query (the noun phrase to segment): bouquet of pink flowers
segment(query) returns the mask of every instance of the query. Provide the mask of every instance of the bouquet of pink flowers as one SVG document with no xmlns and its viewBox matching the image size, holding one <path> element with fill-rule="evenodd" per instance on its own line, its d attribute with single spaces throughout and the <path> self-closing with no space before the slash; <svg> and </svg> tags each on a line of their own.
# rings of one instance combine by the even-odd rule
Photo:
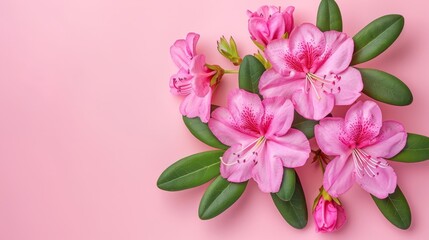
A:
<svg viewBox="0 0 429 240">
<path fill-rule="evenodd" d="M 413 100 L 412 93 L 403 82 L 391 74 L 375 69 L 356 68 L 356 65 L 371 60 L 386 50 L 399 37 L 404 25 L 404 18 L 400 15 L 387 15 L 374 20 L 352 38 L 342 31 L 342 17 L 338 6 L 334 0 L 322 0 L 319 7 L 316 25 L 309 23 L 295 25 L 293 15 L 294 7 L 283 8 L 264 5 L 254 12 L 248 11 L 248 27 L 251 38 L 259 50 L 241 59 L 235 40 L 222 37 L 218 42 L 217 50 L 240 70 L 226 70 L 219 66 L 206 63 L 204 54 L 197 53 L 196 48 L 199 37 L 197 33 L 189 33 L 185 39 L 177 40 L 170 49 L 172 59 L 179 71 L 170 78 L 170 93 L 184 96 L 180 109 L 185 125 L 196 138 L 217 150 L 199 153 L 183 158 L 166 169 L 158 179 L 158 188 L 169 191 L 183 190 L 201 185 L 215 178 L 204 193 L 199 208 L 199 218 L 204 219 L 213 218 L 229 208 L 243 193 L 249 180 L 253 179 L 262 192 L 270 193 L 274 203 L 285 220 L 294 228 L 304 228 L 308 221 L 306 199 L 295 168 L 303 166 L 312 154 L 314 162 L 319 164 L 324 174 L 319 193 L 314 202 L 312 211 L 318 232 L 330 232 L 340 228 L 346 222 L 346 214 L 339 197 L 346 192 L 356 183 L 370 194 L 383 215 L 398 228 L 407 229 L 411 223 L 410 207 L 397 184 L 397 175 L 387 161 L 417 162 L 429 159 L 429 137 L 407 133 L 402 124 L 395 121 L 383 121 L 381 109 L 375 101 L 358 101 L 362 93 L 378 101 L 397 106 L 410 105 Z M 230 92 L 226 106 L 215 106 L 211 104 L 212 95 L 219 85 L 224 74 L 238 73 L 238 88 Z M 350 106 L 344 117 L 331 115 L 335 106 Z M 308 141 L 314 137 L 318 148 L 312 150 Z"/>
</svg>

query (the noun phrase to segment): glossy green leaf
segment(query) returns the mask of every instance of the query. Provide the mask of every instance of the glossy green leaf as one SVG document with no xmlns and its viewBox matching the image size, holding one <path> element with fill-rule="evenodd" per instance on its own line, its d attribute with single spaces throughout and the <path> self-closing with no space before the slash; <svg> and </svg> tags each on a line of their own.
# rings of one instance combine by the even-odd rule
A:
<svg viewBox="0 0 429 240">
<path fill-rule="evenodd" d="M 322 31 L 336 30 L 337 31 L 342 32 L 342 18 L 340 10 L 335 0 L 322 0 L 319 6 L 317 16 L 317 27 Z"/>
<path fill-rule="evenodd" d="M 428 137 L 416 134 L 408 133 L 407 142 L 405 148 L 397 155 L 390 159 L 391 160 L 401 162 L 417 162 L 424 161 L 429 159 L 429 139 Z"/>
<path fill-rule="evenodd" d="M 248 56 L 245 56 L 240 66 L 239 71 L 239 86 L 240 88 L 248 91 L 254 93 L 259 94 L 259 87 L 258 89 L 259 81 L 261 76 L 265 70 L 265 68 L 261 62 L 255 57 L 250 55 L 246 55 Z"/>
<path fill-rule="evenodd" d="M 178 161 L 169 167 L 162 173 L 157 182 L 157 186 L 161 189 L 169 191 L 177 191 L 192 188 L 203 184 L 214 178 L 220 174 L 220 158 L 224 152 L 223 150 L 216 150 L 196 154 L 186 157 Z"/>
<path fill-rule="evenodd" d="M 411 222 L 411 215 L 410 208 L 406 199 L 399 187 L 397 186 L 394 193 L 390 194 L 387 198 L 383 199 L 379 199 L 372 195 L 372 197 L 376 204 L 379 209 L 382 213 L 392 224 L 401 229 L 409 229 Z"/>
<path fill-rule="evenodd" d="M 207 123 L 203 123 L 200 119 L 199 117 L 193 118 L 189 118 L 185 116 L 183 116 L 183 120 L 186 126 L 193 135 L 198 139 L 204 143 L 212 147 L 220 149 L 227 149 L 228 147 L 220 142 L 214 135 L 209 128 Z"/>
<path fill-rule="evenodd" d="M 271 194 L 273 201 L 280 213 L 283 217 L 291 226 L 295 228 L 300 229 L 304 228 L 307 224 L 308 220 L 308 215 L 305 196 L 298 176 L 296 173 L 296 178 L 295 191 L 290 201 L 283 201 L 274 193 Z"/>
<path fill-rule="evenodd" d="M 296 112 L 295 111 L 294 120 L 292 124 L 292 127 L 301 131 L 305 134 L 308 139 L 310 139 L 314 137 L 314 128 L 318 123 L 318 121 L 312 120 L 307 119 L 303 117 Z"/>
<path fill-rule="evenodd" d="M 400 15 L 393 14 L 391 15 L 386 15 L 375 20 L 369 24 L 354 36 L 353 38 L 355 46 L 354 47 L 354 52 L 352 61 L 352 65 L 354 65 L 368 61 L 374 58 L 386 50 L 397 39 L 401 32 L 403 28 L 404 24 L 404 18 Z"/>
<path fill-rule="evenodd" d="M 413 96 L 410 90 L 401 80 L 394 76 L 385 72 L 374 69 L 362 69 L 358 69 L 361 73 L 364 86 L 363 92 L 368 96 L 376 100 L 389 104 L 399 106 L 405 106 L 411 104 L 413 100 Z"/>
<path fill-rule="evenodd" d="M 199 208 L 199 217 L 203 220 L 211 219 L 223 212 L 236 202 L 240 197 L 244 191 L 247 185 L 247 182 L 241 183 L 233 183 L 229 182 L 220 176 L 215 179 L 215 180 L 207 189 L 204 194 L 200 203 Z"/>
<path fill-rule="evenodd" d="M 276 193 L 279 198 L 284 201 L 290 201 L 295 191 L 296 179 L 296 173 L 294 169 L 288 168 L 284 168 L 284 172 L 282 181 L 281 186 L 279 192 Z"/>
</svg>

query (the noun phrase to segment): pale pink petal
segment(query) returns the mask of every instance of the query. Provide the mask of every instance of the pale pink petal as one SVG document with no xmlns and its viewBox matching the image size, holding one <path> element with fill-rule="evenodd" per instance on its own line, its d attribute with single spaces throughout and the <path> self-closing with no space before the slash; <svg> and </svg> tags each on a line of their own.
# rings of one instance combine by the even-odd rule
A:
<svg viewBox="0 0 429 240">
<path fill-rule="evenodd" d="M 344 193 L 351 188 L 355 180 L 355 168 L 353 160 L 351 155 L 341 155 L 332 160 L 327 166 L 324 175 L 323 186 L 328 193 L 333 197 L 337 197 Z"/>
<path fill-rule="evenodd" d="M 268 19 L 267 23 L 269 31 L 269 41 L 273 41 L 271 40 L 282 38 L 282 37 L 285 33 L 285 28 L 286 28 L 284 19 L 282 14 L 278 12 L 274 14 Z"/>
<path fill-rule="evenodd" d="M 173 61 L 177 66 L 179 68 L 189 69 L 189 66 L 191 61 L 196 54 L 196 50 L 195 50 L 199 37 L 199 35 L 194 33 L 188 33 L 186 40 L 184 39 L 177 40 L 170 49 L 170 53 Z"/>
<path fill-rule="evenodd" d="M 289 42 L 288 48 L 289 48 L 293 56 L 297 57 L 302 66 L 304 72 L 310 71 L 311 72 L 315 72 L 319 68 L 320 64 L 324 62 L 323 54 L 325 50 L 326 41 L 325 36 L 314 24 L 304 23 L 293 30 L 288 40 Z"/>
<path fill-rule="evenodd" d="M 328 117 L 320 120 L 319 124 L 315 126 L 315 135 L 317 143 L 320 148 L 325 154 L 335 156 L 342 155 L 346 155 L 350 154 L 350 150 L 340 139 L 340 134 L 344 126 L 344 119 L 340 118 L 332 118 Z"/>
<path fill-rule="evenodd" d="M 407 134 L 402 124 L 394 121 L 384 121 L 379 134 L 375 139 L 375 143 L 362 149 L 372 156 L 384 158 L 391 158 L 398 154 L 401 150 L 405 147 L 407 139 Z"/>
<path fill-rule="evenodd" d="M 295 92 L 292 96 L 292 101 L 295 107 L 297 112 L 302 116 L 308 119 L 320 120 L 328 115 L 333 109 L 335 101 L 333 94 L 326 94 L 320 90 L 316 90 L 321 98 L 319 99 L 314 89 L 310 87 L 308 94 L 303 90 Z"/>
<path fill-rule="evenodd" d="M 280 96 L 290 99 L 295 91 L 304 90 L 305 76 L 303 73 L 298 73 L 293 76 L 285 76 L 281 75 L 274 70 L 270 69 L 263 73 L 259 82 L 259 88 L 260 94 L 266 98 Z"/>
<path fill-rule="evenodd" d="M 199 117 L 200 117 L 201 121 L 206 123 L 209 121 L 210 115 L 211 104 L 212 90 L 210 89 L 206 95 L 202 97 L 200 97 L 193 93 L 193 92 L 188 95 L 183 101 L 180 106 L 180 110 L 181 114 L 190 118 Z"/>
<path fill-rule="evenodd" d="M 278 192 L 280 188 L 281 183 L 284 170 L 281 160 L 278 158 L 271 157 L 273 156 L 267 152 L 270 150 L 264 148 L 260 154 L 263 158 L 259 160 L 253 169 L 252 174 L 253 178 L 258 184 L 259 189 L 263 192 L 269 193 L 272 192 Z"/>
<path fill-rule="evenodd" d="M 325 74 L 334 73 L 339 73 L 345 70 L 350 64 L 352 57 L 354 49 L 354 44 L 353 39 L 349 37 L 344 33 L 339 32 L 335 31 L 328 31 L 324 33 L 326 41 L 326 46 L 324 54 L 326 60 L 323 63 L 317 71 L 319 73 Z"/>
<path fill-rule="evenodd" d="M 282 136 L 286 134 L 290 128 L 294 118 L 294 109 L 293 105 L 291 101 L 283 97 L 276 97 L 274 98 L 267 98 L 262 101 L 265 109 L 265 112 L 263 120 L 263 129 L 266 129 L 265 136 L 269 138 L 270 136 L 274 135 L 278 136 Z"/>
<path fill-rule="evenodd" d="M 240 129 L 235 128 L 237 125 L 234 119 L 230 113 L 229 110 L 223 107 L 219 107 L 212 112 L 212 117 L 208 123 L 209 128 L 218 139 L 224 144 L 230 146 L 240 143 L 252 142 L 250 141 L 258 136 L 254 135 L 249 135 L 245 132 L 241 132 Z"/>
<path fill-rule="evenodd" d="M 228 181 L 237 183 L 242 182 L 249 180 L 252 176 L 252 170 L 254 169 L 255 163 L 252 161 L 240 161 L 238 156 L 236 153 L 241 151 L 244 147 L 251 142 L 242 143 L 245 145 L 240 144 L 236 144 L 229 148 L 223 155 L 220 170 L 222 177 L 227 179 Z"/>
<path fill-rule="evenodd" d="M 291 54 L 289 47 L 289 39 L 278 39 L 273 41 L 268 44 L 265 50 L 265 55 L 275 71 L 281 75 L 285 76 L 289 76 L 295 72 L 303 72 L 299 58 Z"/>
<path fill-rule="evenodd" d="M 335 105 L 349 105 L 353 103 L 361 96 L 361 92 L 363 89 L 363 84 L 360 72 L 356 68 L 348 67 L 344 72 L 337 74 L 331 74 L 327 77 L 333 79 L 334 82 L 336 78 L 336 83 L 333 87 L 336 92 L 335 94 Z"/>
<path fill-rule="evenodd" d="M 188 71 L 182 68 L 175 74 L 171 76 L 170 81 L 170 92 L 175 95 L 188 95 L 192 90 L 192 75 L 189 74 Z"/>
<path fill-rule="evenodd" d="M 261 127 L 262 118 L 264 114 L 264 108 L 262 104 L 261 100 L 257 94 L 250 93 L 244 90 L 237 89 L 231 91 L 228 97 L 228 108 L 236 124 L 236 128 L 243 132 L 245 132 L 248 134 L 260 134 L 262 130 Z"/>
<path fill-rule="evenodd" d="M 352 148 L 356 147 L 361 148 L 370 145 L 374 142 L 375 137 L 379 134 L 380 129 L 382 125 L 382 115 L 381 110 L 375 102 L 371 101 L 366 101 L 364 102 L 360 101 L 353 105 L 347 112 L 345 118 L 345 129 L 344 133 L 341 137 L 344 141 L 350 143 L 350 147 Z"/>
<path fill-rule="evenodd" d="M 209 70 L 206 66 L 205 57 L 204 55 L 197 55 L 195 57 L 191 63 L 190 68 L 191 75 L 193 76 L 192 83 L 192 87 L 194 92 L 197 96 L 202 97 L 206 95 L 210 89 L 210 83 L 212 76 L 217 72 Z"/>
<path fill-rule="evenodd" d="M 373 195 L 380 199 L 386 198 L 389 194 L 393 193 L 396 187 L 397 183 L 397 177 L 392 167 L 388 166 L 384 168 L 377 168 L 377 172 L 375 176 L 364 174 L 363 176 L 357 175 L 356 178 L 356 182 L 359 183 L 362 188 Z M 377 158 L 377 160 L 382 162 L 384 164 L 388 163 L 383 158 Z"/>
<path fill-rule="evenodd" d="M 267 142 L 267 153 L 270 157 L 270 159 L 279 159 L 284 167 L 293 168 L 299 167 L 304 165 L 308 159 L 310 151 L 311 151 L 309 143 L 305 135 L 301 131 L 294 129 L 290 129 L 286 135 L 279 137 L 270 138 Z"/>
</svg>

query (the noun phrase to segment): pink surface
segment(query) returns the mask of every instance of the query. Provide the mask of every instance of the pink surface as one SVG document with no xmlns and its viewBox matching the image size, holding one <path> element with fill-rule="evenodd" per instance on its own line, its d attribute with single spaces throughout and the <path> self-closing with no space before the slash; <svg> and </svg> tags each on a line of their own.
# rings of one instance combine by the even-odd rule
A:
<svg viewBox="0 0 429 240">
<path fill-rule="evenodd" d="M 337 233 L 325 235 L 315 233 L 312 219 L 304 230 L 296 230 L 287 225 L 277 212 L 269 196 L 258 191 L 256 184 L 252 183 L 238 204 L 219 217 L 209 221 L 200 221 L 196 211 L 205 187 L 174 193 L 165 192 L 156 188 L 157 177 L 168 166 L 181 157 L 209 149 L 187 132 L 178 110 L 180 99 L 170 95 L 168 85 L 169 75 L 176 70 L 168 54 L 169 47 L 175 39 L 184 37 L 189 30 L 202 34 L 198 50 L 207 54 L 209 62 L 232 68 L 215 50 L 216 38 L 233 34 L 243 53 L 256 50 L 248 38 L 246 9 L 254 10 L 263 3 L 283 5 L 286 1 L 233 1 L 227 0 L 205 1 L 192 0 L 170 1 L 56 0 L 27 1 L 23 0 L 1 0 L 0 8 L 0 239 L 10 240 L 99 239 L 346 239 L 426 239 L 429 234 L 429 187 L 429 162 L 414 164 L 393 163 L 399 182 L 412 208 L 413 222 L 408 232 L 396 229 L 379 213 L 368 194 L 356 186 L 342 198 L 348 215 L 348 223 Z M 379 68 L 392 73 L 403 79 L 413 91 L 415 100 L 411 106 L 402 108 L 382 105 L 385 119 L 395 119 L 403 122 L 408 131 L 429 135 L 429 110 L 427 110 L 429 82 L 426 78 L 429 35 L 426 28 L 429 24 L 425 6 L 418 0 L 403 1 L 375 0 L 350 1 L 338 0 L 343 12 L 345 30 L 352 35 L 369 22 L 382 14 L 399 13 L 406 17 L 406 25 L 403 34 L 390 50 L 364 66 Z M 299 169 L 307 197 L 309 208 L 321 181 L 321 175 L 315 167 L 309 164 Z M 295 0 L 287 2 L 296 6 L 296 22 L 315 21 L 318 1 Z M 236 78 L 227 76 L 215 97 L 215 103 L 224 104 L 227 91 L 237 86 Z"/>
</svg>

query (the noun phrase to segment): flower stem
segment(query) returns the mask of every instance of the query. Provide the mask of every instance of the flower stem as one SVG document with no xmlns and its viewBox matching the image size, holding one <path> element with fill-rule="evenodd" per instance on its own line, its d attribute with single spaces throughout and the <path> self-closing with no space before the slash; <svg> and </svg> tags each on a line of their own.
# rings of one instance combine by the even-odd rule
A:
<svg viewBox="0 0 429 240">
<path fill-rule="evenodd" d="M 227 74 L 238 74 L 239 71 L 237 70 L 224 70 L 224 73 Z"/>
</svg>

